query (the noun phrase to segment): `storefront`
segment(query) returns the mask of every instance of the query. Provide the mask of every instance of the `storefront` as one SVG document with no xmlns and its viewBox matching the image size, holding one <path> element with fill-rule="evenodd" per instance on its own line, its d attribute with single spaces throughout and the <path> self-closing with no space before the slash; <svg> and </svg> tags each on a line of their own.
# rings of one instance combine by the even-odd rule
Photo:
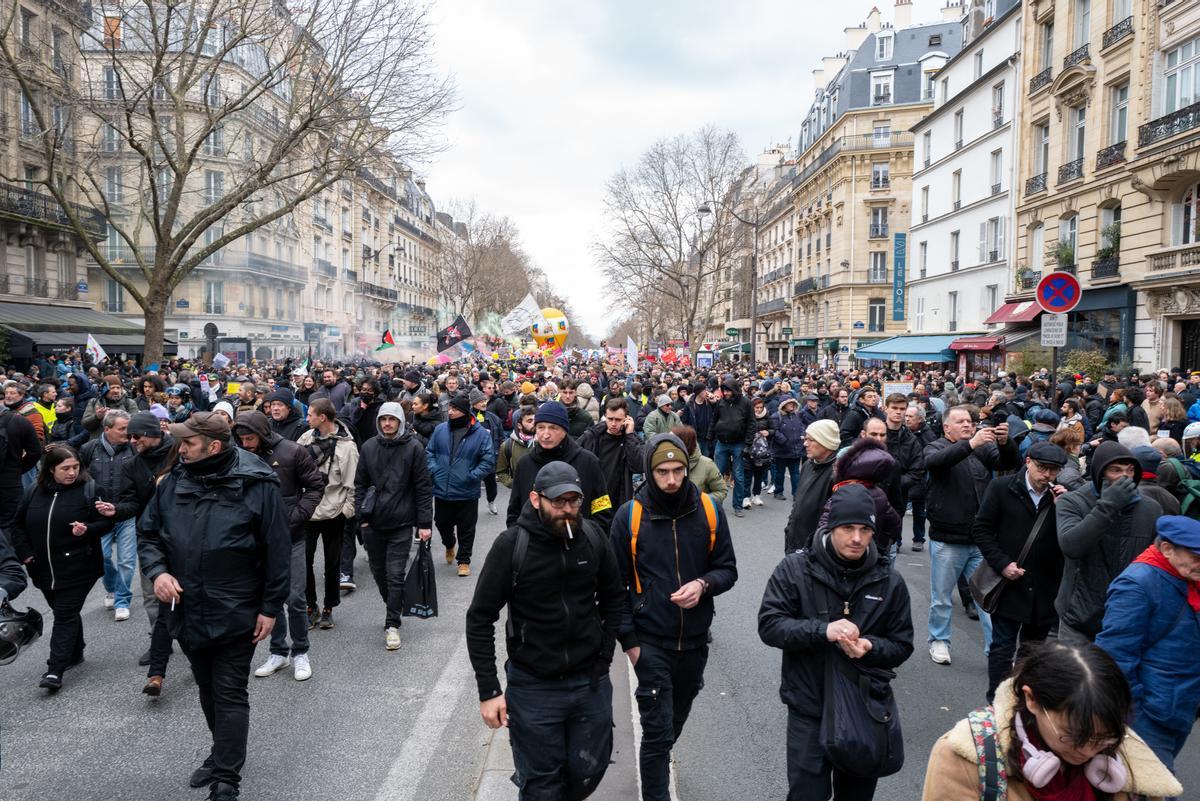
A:
<svg viewBox="0 0 1200 801">
<path fill-rule="evenodd" d="M 774 363 L 787 363 L 790 359 L 789 344 L 787 340 L 769 340 L 765 342 L 767 360 Z"/>
<path fill-rule="evenodd" d="M 986 380 L 995 376 L 997 372 L 1004 369 L 1003 337 L 991 335 L 961 337 L 950 343 L 950 349 L 957 354 L 957 372 L 972 381 Z"/>
<path fill-rule="evenodd" d="M 817 340 L 814 338 L 799 338 L 790 340 L 790 345 L 792 349 L 792 361 L 801 364 L 809 365 L 816 364 L 818 359 L 817 348 Z"/>
<path fill-rule="evenodd" d="M 0 302 L 0 326 L 6 335 L 8 355 L 22 365 L 36 353 L 53 353 L 84 349 L 90 333 L 114 361 L 123 357 L 138 359 L 144 351 L 145 337 L 143 326 L 136 321 L 84 307 L 61 307 L 48 305 Z M 163 351 L 167 354 L 176 354 L 178 346 L 174 338 L 164 338 Z"/>
<path fill-rule="evenodd" d="M 857 347 L 854 355 L 858 363 L 919 365 L 953 363 L 955 359 L 954 352 L 948 347 L 957 337 L 953 335 L 901 335 Z"/>
<path fill-rule="evenodd" d="M 1068 316 L 1067 350 L 1081 350 L 1098 349 L 1106 354 L 1110 364 L 1131 364 L 1133 360 L 1136 294 L 1131 287 L 1119 286 L 1106 289 L 1089 289 L 1083 292 L 1079 305 Z"/>
</svg>

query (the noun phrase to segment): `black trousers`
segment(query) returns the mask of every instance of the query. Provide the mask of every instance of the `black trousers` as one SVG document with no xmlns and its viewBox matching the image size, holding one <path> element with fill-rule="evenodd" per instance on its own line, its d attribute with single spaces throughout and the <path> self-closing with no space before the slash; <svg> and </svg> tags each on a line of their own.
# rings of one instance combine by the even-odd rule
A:
<svg viewBox="0 0 1200 801">
<path fill-rule="evenodd" d="M 87 596 L 95 583 L 95 579 L 85 583 L 54 589 L 43 589 L 42 592 L 54 616 L 50 640 L 50 651 L 46 671 L 61 677 L 66 667 L 82 658 L 85 645 L 82 626 L 81 611 Z"/>
<path fill-rule="evenodd" d="M 314 561 L 318 540 L 322 543 L 324 574 L 324 608 L 335 608 L 340 602 L 340 572 L 342 557 L 342 545 L 346 517 L 339 515 L 331 519 L 319 521 L 310 521 L 305 524 L 306 542 L 306 565 L 307 569 L 306 598 L 309 608 L 317 608 L 317 596 L 314 569 Z"/>
<path fill-rule="evenodd" d="M 211 756 L 213 765 L 212 782 L 223 782 L 237 787 L 240 783 L 240 773 L 246 758 L 250 708 L 247 685 L 255 645 L 252 641 L 252 632 L 248 631 L 238 637 L 192 649 L 185 648 L 199 692 L 200 703 L 213 740 Z"/>
<path fill-rule="evenodd" d="M 170 611 L 170 604 L 160 604 L 151 635 L 150 654 L 150 661 L 147 672 L 147 676 L 161 676 L 165 677 L 172 650 L 172 638 L 169 632 L 168 624 L 172 615 L 177 613 Z"/>
<path fill-rule="evenodd" d="M 684 651 L 663 649 L 643 642 L 638 661 L 634 668 L 639 682 L 635 693 L 643 733 L 640 757 L 644 801 L 669 801 L 670 752 L 681 733 L 695 698 L 703 687 L 703 675 L 708 655 L 708 646 Z"/>
<path fill-rule="evenodd" d="M 988 703 L 992 703 L 997 686 L 1011 673 L 1019 645 L 1022 652 L 1032 643 L 1045 640 L 1052 626 L 1023 623 L 992 614 L 992 636 L 988 653 L 988 687 L 986 696 Z"/>
<path fill-rule="evenodd" d="M 484 477 L 483 480 L 486 496 L 486 500 L 490 503 L 495 502 L 498 492 L 496 473 L 493 472 Z"/>
<path fill-rule="evenodd" d="M 820 741 L 820 716 L 812 717 L 802 714 L 789 706 L 787 733 L 787 763 L 789 786 L 787 801 L 827 801 L 832 796 L 835 801 L 872 801 L 878 779 L 866 779 L 850 776 L 834 768 L 826 756 Z"/>
<path fill-rule="evenodd" d="M 457 546 L 456 560 L 460 564 L 470 564 L 478 516 L 478 499 L 458 500 L 447 500 L 435 497 L 434 508 L 434 521 L 444 546 L 449 548 Z"/>
<path fill-rule="evenodd" d="M 340 572 L 353 580 L 354 572 L 354 564 L 357 553 L 357 544 L 362 538 L 358 520 L 353 517 L 344 518 L 345 522 L 343 532 Z"/>
<path fill-rule="evenodd" d="M 363 529 L 364 546 L 367 553 L 370 569 L 386 607 L 385 627 L 401 627 L 404 586 L 407 565 L 413 542 L 413 530 L 411 526 L 392 531 L 381 531 L 368 527 Z"/>
</svg>

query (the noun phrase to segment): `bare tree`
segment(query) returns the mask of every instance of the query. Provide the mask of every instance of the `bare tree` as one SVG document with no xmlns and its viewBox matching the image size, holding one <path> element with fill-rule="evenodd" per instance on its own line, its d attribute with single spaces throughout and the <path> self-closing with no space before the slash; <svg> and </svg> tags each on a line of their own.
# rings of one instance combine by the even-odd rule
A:
<svg viewBox="0 0 1200 801">
<path fill-rule="evenodd" d="M 480 312 L 496 311 L 501 308 L 494 305 L 497 295 L 508 295 L 508 289 L 497 284 L 516 282 L 519 290 L 512 305 L 519 301 L 529 286 L 525 272 L 527 263 L 517 243 L 517 229 L 510 219 L 482 212 L 473 201 L 466 203 L 451 203 L 446 210 L 452 218 L 453 235 L 441 246 L 437 274 L 439 303 L 453 316 L 460 314 L 467 317 Z"/>
<path fill-rule="evenodd" d="M 658 141 L 644 153 L 635 167 L 621 170 L 610 179 L 606 190 L 605 205 L 608 218 L 613 221 L 608 237 L 594 246 L 600 263 L 606 271 L 610 293 L 629 307 L 647 313 L 660 310 L 655 333 L 679 334 L 693 343 L 709 326 L 713 307 L 712 286 L 737 247 L 738 229 L 724 204 L 717 202 L 727 198 L 743 168 L 744 158 L 736 134 L 706 126 L 695 133 Z M 698 213 L 703 205 L 709 209 L 707 216 Z"/>
<path fill-rule="evenodd" d="M 19 23 L 17 2 L 0 11 L 0 76 L 15 81 L 31 112 L 21 126 L 40 145 L 46 169 L 37 182 L 53 198 L 99 268 L 126 291 L 145 312 L 146 361 L 161 358 L 165 308 L 173 290 L 198 266 L 219 255 L 222 248 L 267 225 L 293 226 L 297 206 L 377 161 L 417 161 L 433 147 L 431 133 L 452 104 L 452 87 L 432 70 L 426 9 L 412 0 L 312 0 L 286 7 L 275 0 L 206 0 L 202 3 L 155 0 L 100 0 L 82 9 L 82 36 L 60 36 L 47 29 L 40 49 L 52 52 L 53 76 L 8 34 Z M 99 210 L 107 226 L 108 241 L 102 244 L 89 229 L 88 206 Z"/>
</svg>

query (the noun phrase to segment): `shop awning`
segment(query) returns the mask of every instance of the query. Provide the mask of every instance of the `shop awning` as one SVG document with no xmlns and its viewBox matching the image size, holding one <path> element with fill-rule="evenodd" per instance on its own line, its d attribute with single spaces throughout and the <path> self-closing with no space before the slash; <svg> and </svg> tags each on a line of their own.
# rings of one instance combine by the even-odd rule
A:
<svg viewBox="0 0 1200 801">
<path fill-rule="evenodd" d="M 982 336 L 961 337 L 950 343 L 950 349 L 956 351 L 986 351 L 998 348 L 1003 340 L 999 337 L 992 335 L 986 335 Z"/>
<path fill-rule="evenodd" d="M 855 359 L 918 362 L 949 362 L 954 360 L 954 355 L 948 345 L 957 338 L 952 335 L 906 335 L 894 337 L 857 348 L 855 352 Z"/>
<path fill-rule="evenodd" d="M 104 349 L 114 356 L 118 353 L 141 353 L 144 348 L 144 327 L 138 322 L 85 307 L 66 307 L 36 304 L 0 302 L 0 326 L 10 334 L 9 352 L 17 358 L 29 358 L 34 349 L 81 348 L 86 347 L 87 337 L 90 333 Z M 174 352 L 177 342 L 164 338 L 164 345 L 168 352 Z"/>
<path fill-rule="evenodd" d="M 985 324 L 1007 324 L 1033 321 L 1043 311 L 1034 300 L 1025 302 L 1009 303 L 1004 304 L 985 320 Z"/>
</svg>

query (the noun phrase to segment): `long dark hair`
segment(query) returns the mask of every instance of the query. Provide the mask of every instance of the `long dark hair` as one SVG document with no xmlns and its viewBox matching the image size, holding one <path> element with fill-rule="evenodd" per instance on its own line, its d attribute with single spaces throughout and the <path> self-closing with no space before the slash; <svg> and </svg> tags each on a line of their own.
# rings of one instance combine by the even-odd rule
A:
<svg viewBox="0 0 1200 801">
<path fill-rule="evenodd" d="M 1013 673 L 1012 688 L 1015 695 L 1014 715 L 1021 715 L 1027 731 L 1037 729 L 1036 719 L 1028 709 L 1022 688 L 1028 685 L 1039 706 L 1065 715 L 1071 732 L 1079 744 L 1092 740 L 1098 732 L 1117 741 L 1109 752 L 1114 753 L 1124 738 L 1132 704 L 1131 691 L 1126 677 L 1108 654 L 1096 645 L 1077 646 L 1065 644 L 1058 640 L 1048 640 L 1030 647 L 1025 657 L 1019 661 Z M 1009 776 L 1025 780 L 1020 771 L 1021 740 L 1015 735 L 1015 725 L 1012 720 L 999 722 L 1014 731 L 1006 756 Z M 1047 740 L 1046 733 L 1041 733 L 1043 741 Z"/>
<path fill-rule="evenodd" d="M 37 479 L 37 487 L 44 491 L 52 491 L 52 487 L 56 483 L 53 474 L 53 469 L 72 457 L 80 462 L 80 471 L 77 478 L 76 483 L 86 482 L 90 478 L 88 472 L 83 466 L 78 453 L 72 446 L 62 442 L 57 442 L 46 446 L 39 468 Z"/>
</svg>

